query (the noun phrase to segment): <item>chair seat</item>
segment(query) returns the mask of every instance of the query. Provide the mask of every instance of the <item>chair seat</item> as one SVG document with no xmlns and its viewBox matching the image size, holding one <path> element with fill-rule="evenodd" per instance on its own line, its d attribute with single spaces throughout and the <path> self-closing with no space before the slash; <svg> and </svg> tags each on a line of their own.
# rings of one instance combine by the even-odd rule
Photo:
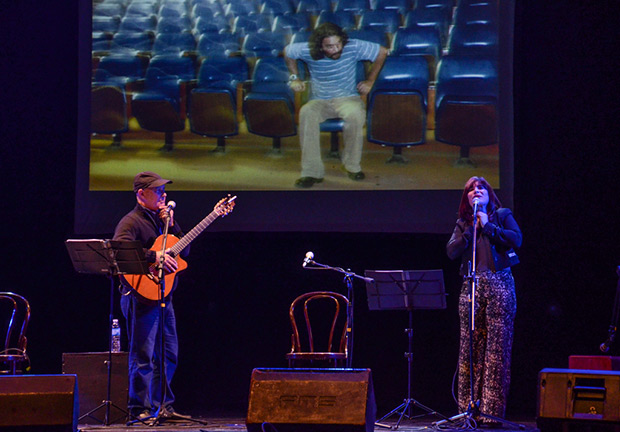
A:
<svg viewBox="0 0 620 432">
<path fill-rule="evenodd" d="M 286 356 L 287 359 L 296 360 L 294 359 L 305 360 L 345 360 L 347 357 L 346 353 L 328 352 L 299 352 L 297 353 L 287 353 Z"/>
</svg>

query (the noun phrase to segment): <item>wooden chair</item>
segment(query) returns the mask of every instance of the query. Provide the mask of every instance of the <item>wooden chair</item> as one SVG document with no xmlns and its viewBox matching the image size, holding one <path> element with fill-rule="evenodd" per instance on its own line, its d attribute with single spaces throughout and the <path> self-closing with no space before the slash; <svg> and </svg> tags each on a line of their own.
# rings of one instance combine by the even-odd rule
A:
<svg viewBox="0 0 620 432">
<path fill-rule="evenodd" d="M 299 362 L 303 362 L 307 366 L 323 366 L 328 365 L 334 367 L 345 366 L 348 355 L 347 348 L 348 330 L 349 326 L 347 312 L 349 301 L 346 297 L 338 293 L 325 291 L 317 291 L 303 294 L 297 297 L 292 303 L 289 310 L 289 315 L 292 327 L 291 350 L 286 356 L 290 368 Z"/>
<path fill-rule="evenodd" d="M 9 292 L 0 292 L 0 314 L 1 312 L 0 325 L 2 330 L 6 329 L 4 344 L 0 353 L 0 374 L 14 375 L 18 373 L 23 373 L 25 369 L 29 366 L 29 360 L 26 350 L 27 343 L 26 332 L 30 316 L 30 306 L 27 300 L 23 297 L 17 294 Z"/>
</svg>

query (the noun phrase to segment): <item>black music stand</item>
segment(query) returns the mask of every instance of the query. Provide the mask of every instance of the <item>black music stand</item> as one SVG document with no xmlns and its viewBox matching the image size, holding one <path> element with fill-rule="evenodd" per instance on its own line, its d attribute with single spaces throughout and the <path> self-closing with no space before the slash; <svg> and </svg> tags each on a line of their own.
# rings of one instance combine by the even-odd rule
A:
<svg viewBox="0 0 620 432">
<path fill-rule="evenodd" d="M 126 410 L 114 404 L 111 400 L 112 352 L 112 339 L 111 332 L 113 317 L 114 295 L 114 276 L 125 274 L 149 274 L 149 268 L 144 255 L 143 247 L 139 241 L 121 241 L 92 239 L 86 240 L 70 239 L 64 242 L 72 261 L 74 268 L 78 273 L 106 275 L 110 280 L 109 338 L 107 370 L 108 371 L 107 398 L 97 407 L 79 417 L 78 421 L 86 417 L 96 418 L 92 414 L 105 407 L 104 419 L 102 423 L 106 426 L 110 426 L 110 408 L 113 406 L 128 416 L 129 414 Z"/>
<path fill-rule="evenodd" d="M 408 362 L 408 372 L 407 397 L 403 403 L 378 420 L 375 425 L 386 428 L 397 429 L 404 417 L 411 419 L 411 406 L 417 406 L 431 415 L 436 415 L 444 419 L 447 417 L 411 398 L 411 392 L 413 329 L 413 309 L 446 309 L 445 293 L 442 270 L 405 271 L 401 270 L 365 270 L 365 276 L 372 279 L 366 285 L 369 310 L 404 310 L 408 311 L 409 326 L 405 331 L 408 336 L 408 352 L 404 354 Z M 400 415 L 397 423 L 393 426 L 380 423 L 396 414 Z"/>
</svg>

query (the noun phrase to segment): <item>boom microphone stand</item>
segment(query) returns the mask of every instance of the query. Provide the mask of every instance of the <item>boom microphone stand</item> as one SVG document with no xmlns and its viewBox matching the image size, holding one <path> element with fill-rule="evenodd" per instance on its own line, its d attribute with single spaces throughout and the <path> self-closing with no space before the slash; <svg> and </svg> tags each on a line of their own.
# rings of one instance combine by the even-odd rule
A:
<svg viewBox="0 0 620 432">
<path fill-rule="evenodd" d="M 472 260 L 469 264 L 468 274 L 466 277 L 470 284 L 470 291 L 468 301 L 470 305 L 469 312 L 469 361 L 470 395 L 470 401 L 466 412 L 459 414 L 448 419 L 433 423 L 434 425 L 439 426 L 447 422 L 453 422 L 458 420 L 462 420 L 467 424 L 475 424 L 475 418 L 486 418 L 501 423 L 510 425 L 515 428 L 525 429 L 524 425 L 517 424 L 495 416 L 485 413 L 480 410 L 480 400 L 475 400 L 474 387 L 473 354 L 473 337 L 475 329 L 475 312 L 476 306 L 475 297 L 477 286 L 477 280 L 476 271 L 477 267 L 476 260 L 478 221 L 477 215 L 478 211 L 479 200 L 475 198 L 473 201 L 473 227 L 474 229 L 472 239 Z"/>
<path fill-rule="evenodd" d="M 347 327 L 347 351 L 346 368 L 352 368 L 353 352 L 353 329 L 354 293 L 353 289 L 352 278 L 358 278 L 367 282 L 372 282 L 372 279 L 354 273 L 349 270 L 345 270 L 339 267 L 334 267 L 324 264 L 319 263 L 313 260 L 314 256 L 313 252 L 307 252 L 304 260 L 302 266 L 307 269 L 313 269 L 318 270 L 323 269 L 336 271 L 345 275 L 344 277 L 344 281 L 347 287 L 349 303 L 347 307 L 347 319 L 349 324 Z M 308 264 L 311 264 L 316 267 L 307 267 Z"/>
</svg>

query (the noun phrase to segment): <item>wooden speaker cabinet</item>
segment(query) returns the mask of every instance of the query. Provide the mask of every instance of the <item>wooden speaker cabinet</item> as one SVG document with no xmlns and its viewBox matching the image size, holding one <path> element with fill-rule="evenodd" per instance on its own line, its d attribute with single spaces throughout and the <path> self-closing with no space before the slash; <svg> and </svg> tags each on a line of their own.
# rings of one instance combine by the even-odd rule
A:
<svg viewBox="0 0 620 432">
<path fill-rule="evenodd" d="M 5 432 L 76 432 L 78 423 L 77 408 L 77 379 L 75 375 L 12 375 L 10 376 L 0 376 L 0 431 Z"/>
<path fill-rule="evenodd" d="M 86 414 L 98 407 L 107 397 L 108 373 L 107 365 L 109 352 L 88 352 L 84 353 L 64 353 L 62 371 L 66 374 L 76 374 L 78 378 L 79 408 L 80 424 L 100 424 L 104 422 L 106 411 L 105 407 L 101 408 L 82 418 Z M 112 353 L 111 395 L 110 399 L 113 404 L 110 408 L 110 423 L 126 422 L 127 416 L 123 411 L 127 411 L 128 389 L 128 352 Z"/>
<path fill-rule="evenodd" d="M 307 431 L 338 432 L 373 432 L 376 415 L 376 407 L 370 369 L 254 369 L 251 380 L 248 412 L 246 425 L 248 432 L 259 432 L 266 429 L 261 428 L 264 423 L 273 425 L 278 432 L 303 432 Z"/>
<path fill-rule="evenodd" d="M 544 369 L 539 372 L 538 383 L 537 425 L 541 432 L 620 432 L 620 372 L 610 371 L 569 369 Z"/>
</svg>

